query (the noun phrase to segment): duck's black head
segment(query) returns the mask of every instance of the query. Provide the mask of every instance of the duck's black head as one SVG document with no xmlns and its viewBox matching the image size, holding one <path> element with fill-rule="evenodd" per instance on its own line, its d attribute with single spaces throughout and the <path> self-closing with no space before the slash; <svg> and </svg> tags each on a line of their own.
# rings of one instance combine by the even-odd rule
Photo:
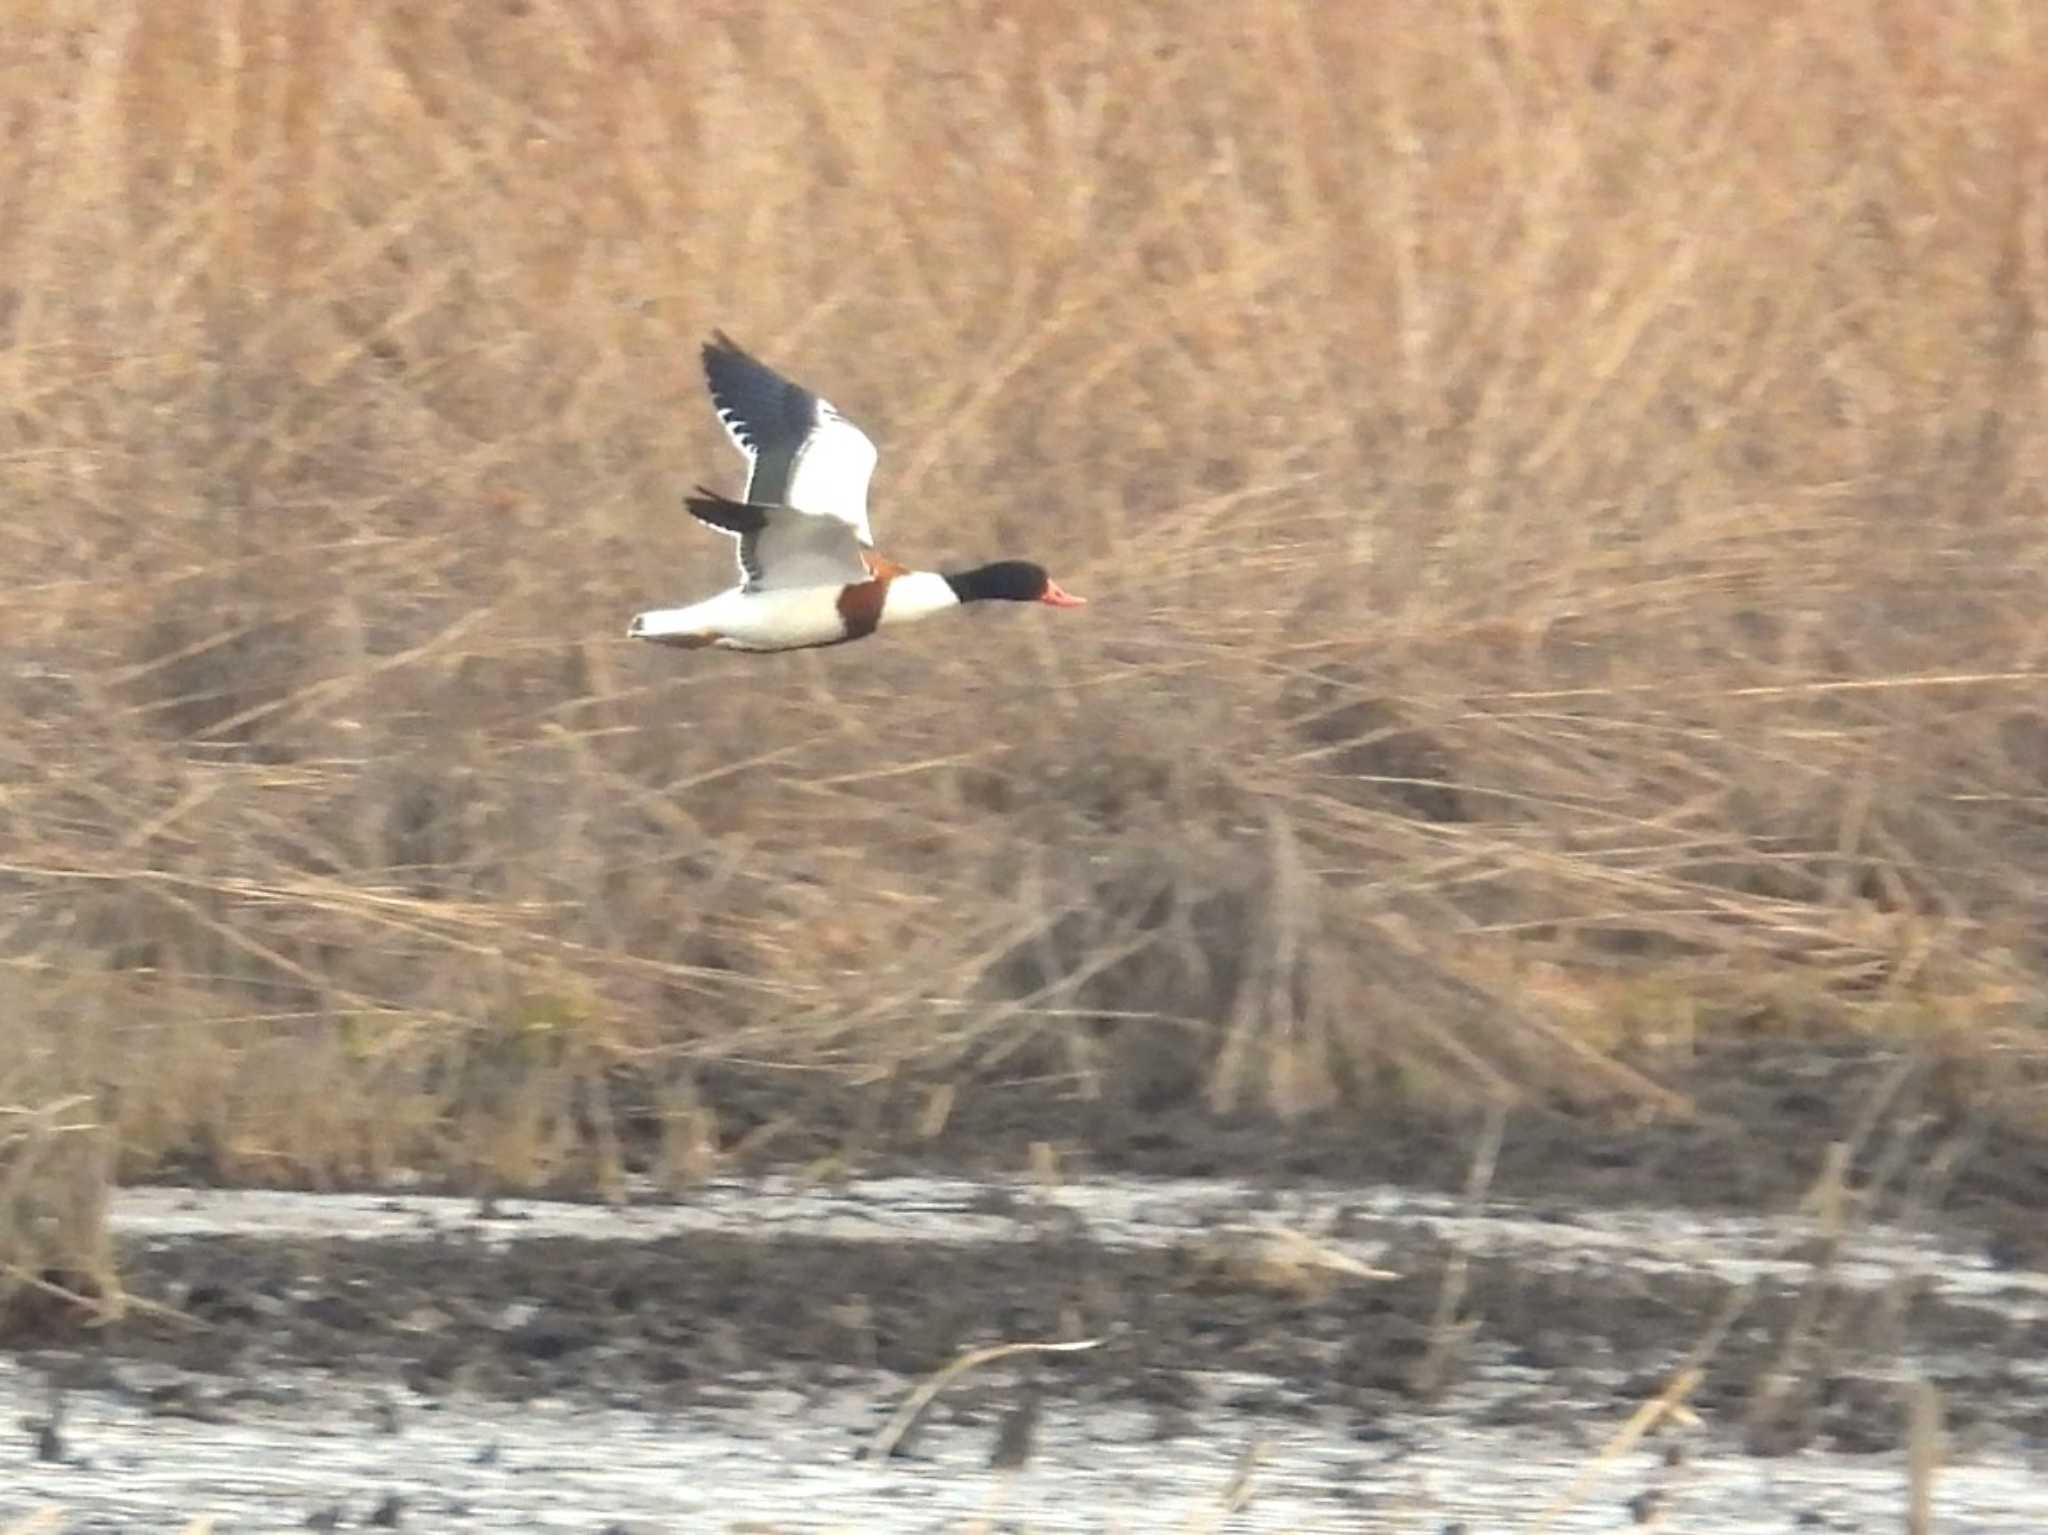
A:
<svg viewBox="0 0 2048 1535">
<path fill-rule="evenodd" d="M 1062 607 L 1084 605 L 1086 600 L 1063 591 L 1043 567 L 1031 562 L 1011 560 L 992 563 L 959 574 L 948 574 L 944 578 L 962 603 L 990 600 L 1022 602 L 1039 602 Z"/>
</svg>

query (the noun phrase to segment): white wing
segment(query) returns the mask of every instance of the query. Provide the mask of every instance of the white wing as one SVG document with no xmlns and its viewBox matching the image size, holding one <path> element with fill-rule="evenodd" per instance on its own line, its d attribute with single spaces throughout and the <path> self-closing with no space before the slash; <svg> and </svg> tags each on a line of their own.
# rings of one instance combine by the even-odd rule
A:
<svg viewBox="0 0 2048 1535">
<path fill-rule="evenodd" d="M 873 545 L 866 495 L 879 452 L 867 436 L 828 402 L 753 358 L 719 331 L 702 350 L 704 368 L 715 411 L 735 445 L 749 458 L 751 469 L 745 498 L 750 502 L 783 504 L 851 525 L 864 544 Z"/>
</svg>

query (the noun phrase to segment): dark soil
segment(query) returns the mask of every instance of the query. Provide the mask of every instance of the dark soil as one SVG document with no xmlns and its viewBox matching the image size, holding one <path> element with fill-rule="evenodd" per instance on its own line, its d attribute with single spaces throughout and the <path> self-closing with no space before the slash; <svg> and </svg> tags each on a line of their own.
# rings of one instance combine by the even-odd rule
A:
<svg viewBox="0 0 2048 1535">
<path fill-rule="evenodd" d="M 402 1381 L 426 1394 L 465 1390 L 508 1399 L 567 1394 L 645 1410 L 679 1411 L 767 1379 L 808 1391 L 842 1385 L 877 1367 L 915 1377 L 989 1342 L 1091 1336 L 1108 1340 L 1095 1352 L 1047 1357 L 1034 1371 L 1047 1391 L 1153 1403 L 1164 1433 L 1201 1398 L 1200 1372 L 1232 1370 L 1272 1377 L 1274 1412 L 1338 1411 L 1368 1440 L 1418 1411 L 1446 1410 L 1446 1393 L 1476 1368 L 1497 1384 L 1502 1363 L 1532 1370 L 1527 1390 L 1485 1392 L 1488 1420 L 1573 1428 L 1588 1401 L 1613 1400 L 1616 1422 L 1636 1400 L 1659 1392 L 1732 1298 L 1722 1282 L 1585 1265 L 1552 1273 L 1486 1259 L 1471 1263 L 1460 1318 L 1476 1324 L 1455 1343 L 1432 1327 L 1452 1250 L 1420 1226 L 1408 1228 L 1389 1257 L 1403 1277 L 1387 1281 L 1257 1280 L 1209 1247 L 1146 1251 L 1099 1246 L 1085 1231 L 1068 1226 L 1023 1241 L 970 1247 L 717 1235 L 627 1243 L 548 1238 L 492 1243 L 471 1232 L 406 1241 L 273 1242 L 239 1237 L 154 1243 L 127 1256 L 134 1292 L 178 1307 L 191 1323 L 139 1312 L 103 1333 L 80 1329 L 61 1341 L 105 1360 L 145 1358 L 209 1382 L 179 1387 L 176 1411 L 233 1410 L 243 1389 L 294 1367 Z M 2048 1357 L 2048 1325 L 1920 1296 L 1830 1291 L 1818 1277 L 1820 1301 L 1775 1407 L 1763 1411 L 1755 1392 L 1783 1352 L 1807 1285 L 1769 1285 L 1751 1296 L 1691 1402 L 1705 1415 L 1741 1429 L 1759 1453 L 1781 1453 L 1812 1443 L 1859 1452 L 1895 1449 L 1906 1419 L 1896 1375 L 1905 1355 L 1938 1360 L 1951 1429 L 1990 1421 L 2048 1435 L 2048 1412 L 2009 1361 Z"/>
<path fill-rule="evenodd" d="M 1397 1230 L 1387 1261 L 1402 1277 L 1385 1282 L 1254 1277 L 1206 1247 L 1136 1251 L 1102 1245 L 1068 1222 L 1013 1243 L 959 1246 L 723 1235 L 611 1243 L 552 1238 L 492 1242 L 468 1232 L 401 1241 L 267 1241 L 238 1238 L 136 1243 L 120 1259 L 129 1292 L 183 1312 L 186 1322 L 139 1308 L 104 1330 L 63 1323 L 48 1312 L 4 1341 L 17 1348 L 54 1347 L 84 1381 L 135 1358 L 199 1372 L 216 1401 L 285 1367 L 402 1379 L 424 1393 L 469 1390 L 510 1399 L 565 1394 L 666 1411 L 766 1378 L 808 1389 L 843 1384 L 877 1367 L 916 1376 L 986 1342 L 1101 1336 L 1098 1351 L 1047 1357 L 1032 1370 L 1047 1391 L 1149 1401 L 1171 1434 L 1213 1370 L 1259 1373 L 1278 1382 L 1274 1411 L 1335 1411 L 1371 1440 L 1404 1415 L 1448 1409 L 1446 1393 L 1473 1369 L 1527 1366 L 1529 1390 L 1487 1392 L 1489 1418 L 1579 1430 L 1588 1397 L 1627 1405 L 1661 1390 L 1732 1301 L 1721 1281 L 1586 1262 L 1571 1270 L 1472 1260 L 1455 1330 L 1434 1325 L 1453 1251 L 1421 1225 Z M 1824 1166 L 1827 1148 L 1868 1120 L 1849 1177 L 1860 1211 L 1963 1227 L 2006 1267 L 2040 1266 L 2048 1149 L 1992 1129 L 1939 1101 L 1936 1078 L 1864 1052 L 1726 1054 L 1685 1084 L 1700 1108 L 1691 1121 L 1608 1127 L 1534 1109 L 1511 1118 L 1491 1192 L 1543 1204 L 1630 1201 L 1774 1212 L 1791 1208 Z M 1768 1454 L 1814 1444 L 1860 1452 L 1895 1449 L 1906 1421 L 1902 1369 L 1935 1371 L 1952 1432 L 1993 1424 L 2048 1437 L 2048 1411 L 2010 1362 L 2048 1357 L 2048 1325 L 1922 1293 L 1857 1294 L 1829 1286 L 1818 1256 L 1807 1280 L 1757 1289 L 1712 1355 L 1692 1405 Z M 835 1146 L 862 1171 L 1018 1169 L 1029 1141 L 1054 1143 L 1065 1170 L 1449 1188 L 1466 1178 L 1478 1121 L 1390 1111 L 1348 1120 L 1222 1122 L 1182 1108 L 1140 1114 L 989 1091 L 969 1093 L 944 1136 L 914 1144 L 873 1129 L 886 1113 L 808 1127 L 784 1153 Z M 1759 1383 L 1782 1366 L 1782 1387 L 1766 1402 Z M 762 1097 L 757 1119 L 792 1108 Z"/>
</svg>

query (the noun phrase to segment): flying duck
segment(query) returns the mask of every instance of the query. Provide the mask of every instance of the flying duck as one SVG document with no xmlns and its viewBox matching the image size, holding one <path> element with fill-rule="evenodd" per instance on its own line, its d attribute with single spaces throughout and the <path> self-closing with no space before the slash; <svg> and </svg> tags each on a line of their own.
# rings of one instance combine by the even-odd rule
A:
<svg viewBox="0 0 2048 1535">
<path fill-rule="evenodd" d="M 715 414 L 751 466 L 743 501 L 700 488 L 684 504 L 695 518 L 736 539 L 741 584 L 692 606 L 641 612 L 630 621 L 628 637 L 685 648 L 712 646 L 751 651 L 777 651 L 831 645 L 865 637 L 880 627 L 925 618 L 970 601 L 999 600 L 1077 607 L 1087 600 L 1065 592 L 1040 565 L 1011 559 L 948 574 L 907 569 L 875 552 L 866 502 L 878 451 L 865 433 L 826 400 L 782 376 L 738 347 L 720 330 L 701 350 Z"/>
</svg>

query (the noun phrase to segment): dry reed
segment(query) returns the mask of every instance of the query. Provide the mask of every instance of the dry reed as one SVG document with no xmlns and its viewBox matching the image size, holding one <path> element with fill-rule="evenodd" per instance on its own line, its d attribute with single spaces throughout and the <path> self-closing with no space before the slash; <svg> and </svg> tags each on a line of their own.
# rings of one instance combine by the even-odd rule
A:
<svg viewBox="0 0 2048 1535">
<path fill-rule="evenodd" d="M 125 1170 L 313 1183 L 455 1167 L 501 1187 L 609 1178 L 651 1138 L 657 1169 L 694 1176 L 751 1123 L 721 1096 L 734 1071 L 786 1075 L 791 1115 L 849 1083 L 1033 1081 L 1119 1105 L 1311 1110 L 1384 1090 L 1461 1103 L 1511 1096 L 1671 1109 L 1657 1074 L 1727 1028 L 1882 1032 L 1953 1058 L 2012 1115 L 2041 1118 L 2041 861 L 2048 852 L 2048 517 L 2046 40 L 2011 8 L 1861 2 L 1583 9 L 1266 5 L 796 7 L 66 4 L 5 23 L 9 214 L 0 224 L 0 493 L 7 506 L 0 710 L 0 1047 L 11 1101 L 107 1103 Z M 728 552 L 678 511 L 685 485 L 739 481 L 701 392 L 693 345 L 715 323 L 829 394 L 883 443 L 876 518 L 887 549 L 918 564 L 1032 553 L 1095 602 L 1084 615 L 972 614 L 846 650 L 762 660 L 629 647 L 624 617 L 726 580 Z"/>
</svg>

